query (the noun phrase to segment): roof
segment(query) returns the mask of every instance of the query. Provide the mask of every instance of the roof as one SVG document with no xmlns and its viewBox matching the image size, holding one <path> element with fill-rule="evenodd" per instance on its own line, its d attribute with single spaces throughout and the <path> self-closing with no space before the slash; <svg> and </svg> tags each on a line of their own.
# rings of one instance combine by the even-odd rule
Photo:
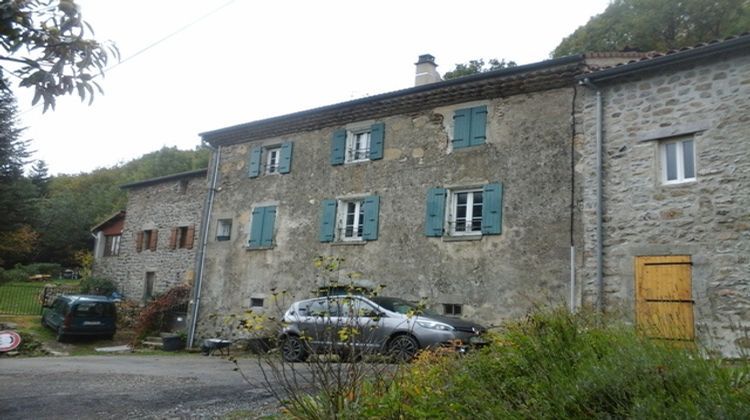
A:
<svg viewBox="0 0 750 420">
<path fill-rule="evenodd" d="M 121 211 L 116 212 L 98 224 L 94 226 L 90 229 L 91 232 L 95 232 L 103 229 L 103 227 L 117 219 L 125 217 L 127 211 L 123 210 L 119 210 Z"/>
<path fill-rule="evenodd" d="M 391 115 L 400 114 L 474 100 L 502 97 L 531 92 L 569 86 L 574 83 L 574 76 L 580 73 L 583 67 L 583 55 L 575 55 L 526 65 L 497 70 L 396 91 L 256 121 L 201 133 L 203 140 L 214 146 L 234 144 L 344 124 L 349 122 L 381 118 Z"/>
<path fill-rule="evenodd" d="M 207 167 L 202 169 L 183 172 L 164 176 L 145 180 L 128 183 L 120 186 L 121 189 L 125 189 L 143 187 L 176 180 L 201 177 L 205 177 L 207 173 Z"/>
<path fill-rule="evenodd" d="M 716 55 L 734 51 L 750 51 L 750 33 L 743 34 L 726 38 L 722 40 L 713 40 L 708 42 L 663 53 L 653 52 L 642 58 L 618 65 L 595 70 L 577 76 L 576 79 L 600 83 L 625 76 L 666 66 L 705 58 Z"/>
</svg>

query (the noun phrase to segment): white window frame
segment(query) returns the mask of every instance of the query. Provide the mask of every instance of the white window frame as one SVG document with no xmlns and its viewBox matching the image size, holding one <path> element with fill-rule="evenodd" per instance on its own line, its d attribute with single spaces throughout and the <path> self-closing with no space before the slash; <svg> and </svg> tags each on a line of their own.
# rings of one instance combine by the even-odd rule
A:
<svg viewBox="0 0 750 420">
<path fill-rule="evenodd" d="M 351 163 L 369 161 L 369 154 L 371 146 L 371 127 L 366 128 L 347 130 L 346 148 L 345 157 L 345 163 Z M 357 144 L 358 140 L 361 140 L 364 139 L 364 141 Z"/>
<path fill-rule="evenodd" d="M 121 238 L 121 234 L 116 235 L 105 235 L 104 237 L 105 245 L 103 255 L 104 257 L 108 257 L 119 256 Z"/>
<path fill-rule="evenodd" d="M 458 199 L 459 194 L 467 193 L 466 210 L 466 216 L 463 221 L 464 225 L 472 225 L 477 216 L 473 214 L 474 206 L 474 198 L 476 193 L 482 194 L 482 206 L 484 206 L 483 188 L 480 187 L 476 188 L 466 188 L 449 190 L 448 209 L 446 216 L 448 227 L 446 230 L 449 236 L 477 236 L 482 235 L 481 225 L 482 221 L 482 213 L 481 208 L 478 216 L 479 222 L 479 228 L 476 230 L 455 230 L 458 223 L 457 217 Z"/>
<path fill-rule="evenodd" d="M 665 141 L 661 141 L 658 145 L 661 165 L 661 179 L 663 184 L 668 185 L 678 184 L 690 182 L 694 182 L 696 179 L 697 166 L 696 162 L 695 145 L 694 137 L 690 136 Z M 687 141 L 692 143 L 692 151 L 693 173 L 689 178 L 685 174 L 685 164 L 684 145 Z M 675 155 L 674 155 L 676 170 L 676 178 L 672 180 L 668 179 L 668 156 L 667 149 L 669 145 L 675 145 Z"/>
<path fill-rule="evenodd" d="M 216 237 L 218 241 L 222 241 L 231 240 L 232 219 L 218 219 L 217 222 Z"/>
<path fill-rule="evenodd" d="M 353 199 L 339 200 L 338 202 L 336 226 L 337 240 L 345 242 L 356 242 L 363 241 L 364 215 L 364 198 L 359 199 Z M 347 223 L 349 214 L 349 205 L 354 204 L 354 217 L 351 224 Z M 350 227 L 354 236 L 346 236 L 347 231 Z"/>
<path fill-rule="evenodd" d="M 272 175 L 279 174 L 281 154 L 281 146 L 275 146 L 273 147 L 269 147 L 265 149 L 265 161 L 264 170 L 266 175 Z"/>
</svg>

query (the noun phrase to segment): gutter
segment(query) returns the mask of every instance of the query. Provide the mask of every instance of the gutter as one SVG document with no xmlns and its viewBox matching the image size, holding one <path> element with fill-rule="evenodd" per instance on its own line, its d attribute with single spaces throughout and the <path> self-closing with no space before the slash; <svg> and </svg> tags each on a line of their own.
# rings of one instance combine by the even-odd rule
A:
<svg viewBox="0 0 750 420">
<path fill-rule="evenodd" d="M 194 287 L 193 296 L 191 319 L 187 340 L 187 348 L 193 348 L 198 314 L 201 298 L 201 289 L 205 264 L 205 252 L 207 244 L 213 202 L 216 188 L 221 151 L 221 146 L 214 148 L 209 145 L 204 143 L 205 146 L 212 150 L 214 155 L 213 170 L 211 177 L 211 182 L 206 199 L 206 204 L 203 211 L 201 229 L 201 244 L 197 262 L 196 279 Z"/>
<path fill-rule="evenodd" d="M 603 193 L 602 170 L 603 149 L 602 108 L 602 97 L 601 90 L 586 77 L 579 83 L 592 89 L 596 92 L 596 172 L 596 233 L 595 237 L 596 247 L 595 251 L 596 265 L 597 300 L 596 305 L 597 311 L 602 312 L 604 308 L 603 260 Z"/>
</svg>

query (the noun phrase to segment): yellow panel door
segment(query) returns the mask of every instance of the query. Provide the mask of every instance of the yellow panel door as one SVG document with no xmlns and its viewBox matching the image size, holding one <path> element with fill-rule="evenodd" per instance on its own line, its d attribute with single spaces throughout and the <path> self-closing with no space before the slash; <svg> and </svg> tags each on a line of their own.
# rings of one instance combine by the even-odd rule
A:
<svg viewBox="0 0 750 420">
<path fill-rule="evenodd" d="M 635 259 L 636 287 L 636 320 L 639 330 L 648 337 L 671 340 L 681 340 L 692 341 L 694 337 L 694 329 L 693 306 L 691 282 L 691 256 L 640 256 Z"/>
</svg>

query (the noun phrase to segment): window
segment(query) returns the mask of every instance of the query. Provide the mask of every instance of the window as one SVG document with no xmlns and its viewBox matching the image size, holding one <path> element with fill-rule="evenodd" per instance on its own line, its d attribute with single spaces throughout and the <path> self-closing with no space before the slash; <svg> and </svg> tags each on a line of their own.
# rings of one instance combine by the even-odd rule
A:
<svg viewBox="0 0 750 420">
<path fill-rule="evenodd" d="M 104 257 L 113 256 L 118 256 L 119 254 L 121 235 L 105 235 L 105 243 L 103 253 Z"/>
<path fill-rule="evenodd" d="M 216 240 L 219 241 L 227 241 L 231 239 L 231 235 L 232 221 L 231 219 L 219 219 L 217 223 Z"/>
<path fill-rule="evenodd" d="M 477 107 L 467 108 L 456 110 L 453 117 L 454 127 L 454 134 L 451 142 L 453 149 L 457 149 L 480 145 L 485 143 L 486 137 L 487 111 L 487 106 L 479 106 Z"/>
<path fill-rule="evenodd" d="M 503 191 L 502 184 L 488 184 L 481 187 L 448 189 L 444 188 L 433 188 L 428 191 L 425 221 L 425 234 L 432 237 L 451 236 L 476 236 L 496 234 L 501 234 L 502 228 L 502 197 Z"/>
<path fill-rule="evenodd" d="M 695 162 L 694 139 L 691 137 L 661 142 L 659 146 L 661 158 L 661 170 L 663 183 L 668 184 L 673 184 L 693 181 L 696 179 L 695 170 Z"/>
<path fill-rule="evenodd" d="M 458 316 L 462 315 L 462 305 L 460 304 L 443 304 L 443 311 L 445 315 Z"/>
<path fill-rule="evenodd" d="M 276 206 L 266 206 L 264 207 L 257 207 L 253 210 L 248 241 L 248 248 L 255 249 L 265 249 L 273 247 L 274 230 L 276 214 Z"/>
<path fill-rule="evenodd" d="M 173 250 L 178 248 L 183 249 L 192 249 L 194 241 L 194 237 L 195 229 L 193 224 L 189 226 L 181 226 L 172 228 L 169 242 L 169 248 Z"/>
<path fill-rule="evenodd" d="M 281 174 L 286 174 L 291 172 L 291 168 L 293 149 L 293 142 L 287 142 L 280 145 L 270 146 L 265 147 L 257 146 L 251 149 L 248 167 L 248 176 L 252 178 L 258 177 L 262 173 L 266 175 Z"/>
<path fill-rule="evenodd" d="M 254 307 L 258 308 L 258 307 L 262 308 L 264 304 L 264 299 L 262 298 L 251 298 L 250 301 L 250 307 Z"/>
<path fill-rule="evenodd" d="M 151 251 L 155 251 L 157 247 L 158 237 L 158 230 L 154 229 L 148 229 L 137 232 L 136 237 L 136 251 L 140 252 L 147 249 Z"/>
<path fill-rule="evenodd" d="M 144 290 L 143 301 L 146 302 L 152 299 L 154 291 L 154 285 L 156 276 L 156 272 L 146 272 L 145 282 L 144 286 Z"/>
<path fill-rule="evenodd" d="M 376 123 L 369 126 L 350 129 L 344 129 L 335 131 L 332 136 L 331 149 L 331 164 L 336 165 L 382 159 L 383 155 L 384 137 L 385 127 L 383 123 Z"/>
<path fill-rule="evenodd" d="M 327 242 L 339 241 L 343 242 L 376 240 L 378 236 L 379 210 L 379 196 L 369 196 L 367 197 L 336 200 L 323 200 L 320 227 L 320 242 Z"/>
</svg>

